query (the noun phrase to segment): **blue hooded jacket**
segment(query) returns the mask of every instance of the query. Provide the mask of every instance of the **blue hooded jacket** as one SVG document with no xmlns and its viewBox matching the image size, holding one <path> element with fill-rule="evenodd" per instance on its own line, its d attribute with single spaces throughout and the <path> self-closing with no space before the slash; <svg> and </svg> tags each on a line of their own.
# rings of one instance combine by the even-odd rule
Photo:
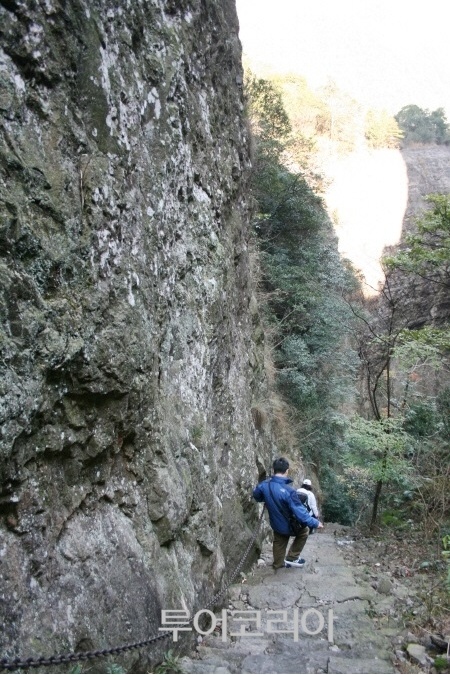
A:
<svg viewBox="0 0 450 675">
<path fill-rule="evenodd" d="M 319 524 L 318 520 L 310 514 L 302 503 L 295 489 L 289 485 L 293 482 L 291 478 L 274 475 L 269 479 L 262 482 L 253 490 L 253 496 L 257 502 L 265 502 L 269 513 L 270 524 L 273 530 L 280 534 L 293 536 L 290 530 L 288 520 L 284 513 L 288 514 L 293 513 L 300 523 L 311 528 L 317 528 Z M 269 490 L 269 483 L 272 485 Z"/>
</svg>

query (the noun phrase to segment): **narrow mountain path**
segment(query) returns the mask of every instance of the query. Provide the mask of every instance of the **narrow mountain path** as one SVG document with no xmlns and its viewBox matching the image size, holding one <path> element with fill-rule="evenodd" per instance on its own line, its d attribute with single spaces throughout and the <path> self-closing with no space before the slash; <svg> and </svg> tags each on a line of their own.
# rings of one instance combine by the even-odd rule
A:
<svg viewBox="0 0 450 675">
<path fill-rule="evenodd" d="M 393 637 L 401 633 L 401 628 L 390 621 L 391 609 L 396 600 L 391 591 L 387 594 L 380 583 L 378 589 L 366 580 L 358 579 L 342 553 L 344 547 L 351 544 L 340 526 L 327 525 L 325 530 L 309 538 L 303 553 L 307 561 L 303 568 L 280 569 L 276 573 L 272 568 L 271 544 L 267 543 L 263 549 L 260 561 L 241 583 L 230 588 L 228 611 L 218 612 L 216 629 L 200 642 L 195 653 L 181 660 L 182 673 L 395 673 Z"/>
</svg>

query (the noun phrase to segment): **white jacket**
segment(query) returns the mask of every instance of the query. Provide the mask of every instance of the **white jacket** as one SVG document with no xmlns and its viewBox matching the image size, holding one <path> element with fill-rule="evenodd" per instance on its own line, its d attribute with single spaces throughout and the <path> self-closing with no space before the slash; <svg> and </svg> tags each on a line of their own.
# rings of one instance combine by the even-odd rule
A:
<svg viewBox="0 0 450 675">
<path fill-rule="evenodd" d="M 308 499 L 308 503 L 312 512 L 314 516 L 314 517 L 318 518 L 319 514 L 317 503 L 315 496 L 313 493 L 305 488 L 300 488 L 296 490 L 298 493 L 302 493 L 307 495 Z"/>
</svg>

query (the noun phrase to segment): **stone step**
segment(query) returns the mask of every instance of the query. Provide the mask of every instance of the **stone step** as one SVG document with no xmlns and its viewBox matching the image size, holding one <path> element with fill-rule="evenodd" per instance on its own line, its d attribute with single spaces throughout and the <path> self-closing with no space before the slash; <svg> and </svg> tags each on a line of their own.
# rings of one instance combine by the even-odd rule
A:
<svg viewBox="0 0 450 675">
<path fill-rule="evenodd" d="M 229 590 L 226 624 L 218 623 L 219 629 L 224 630 L 225 641 L 220 633 L 209 636 L 198 646 L 196 654 L 182 660 L 183 673 L 239 673 L 243 674 L 308 673 L 396 673 L 391 661 L 393 653 L 390 637 L 374 621 L 374 613 L 383 615 L 385 608 L 382 604 L 388 598 L 379 594 L 368 584 L 356 580 L 352 570 L 345 561 L 333 535 L 320 535 L 308 540 L 308 561 L 304 568 L 273 570 L 270 566 L 270 547 L 263 552 L 267 565 L 250 571 L 243 583 L 232 586 Z M 298 636 L 294 630 L 297 621 Z M 244 631 L 242 637 L 235 634 Z"/>
</svg>

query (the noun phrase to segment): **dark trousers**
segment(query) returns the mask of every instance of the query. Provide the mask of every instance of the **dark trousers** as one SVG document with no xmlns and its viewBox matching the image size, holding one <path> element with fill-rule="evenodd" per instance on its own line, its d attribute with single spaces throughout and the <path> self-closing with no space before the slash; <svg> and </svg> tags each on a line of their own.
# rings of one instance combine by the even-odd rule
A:
<svg viewBox="0 0 450 675">
<path fill-rule="evenodd" d="M 274 531 L 273 534 L 273 567 L 276 569 L 284 566 L 284 562 L 285 558 L 289 560 L 294 560 L 299 557 L 306 543 L 309 533 L 309 529 L 306 525 L 298 535 L 294 538 L 287 554 L 286 551 L 291 536 L 278 533 Z"/>
</svg>

